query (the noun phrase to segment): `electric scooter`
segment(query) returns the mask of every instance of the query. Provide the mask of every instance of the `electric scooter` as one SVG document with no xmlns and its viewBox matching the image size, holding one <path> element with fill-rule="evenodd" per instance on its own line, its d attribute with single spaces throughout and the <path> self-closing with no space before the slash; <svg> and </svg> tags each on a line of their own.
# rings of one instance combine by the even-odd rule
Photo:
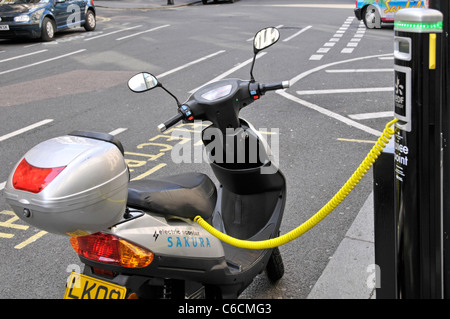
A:
<svg viewBox="0 0 450 319">
<path fill-rule="evenodd" d="M 71 244 L 85 265 L 83 274 L 72 273 L 68 280 L 64 298 L 237 298 L 252 282 L 257 275 L 265 271 L 271 281 L 276 282 L 284 275 L 283 262 L 278 248 L 256 250 L 238 248 L 220 241 L 192 220 L 198 215 L 218 230 L 233 237 L 253 241 L 265 240 L 278 236 L 286 199 L 286 179 L 274 162 L 270 148 L 262 135 L 247 121 L 239 117 L 240 110 L 262 97 L 267 91 L 288 88 L 288 81 L 270 84 L 257 83 L 252 75 L 257 53 L 277 42 L 280 35 L 276 28 L 265 28 L 256 34 L 254 40 L 254 56 L 249 80 L 225 79 L 201 87 L 183 104 L 150 73 L 140 73 L 129 79 L 128 86 L 133 92 L 143 92 L 160 87 L 175 98 L 179 110 L 174 116 L 157 127 L 162 133 L 179 122 L 208 121 L 212 124 L 203 130 L 202 139 L 210 165 L 218 182 L 217 186 L 206 174 L 190 173 L 129 182 L 129 171 L 123 159 L 124 150 L 119 140 L 108 134 L 79 131 L 41 143 L 24 155 L 9 178 L 5 190 L 6 199 L 18 216 L 30 224 L 54 233 L 70 235 Z M 59 157 L 48 157 L 57 150 Z M 86 182 L 86 176 L 90 176 L 91 182 Z"/>
</svg>

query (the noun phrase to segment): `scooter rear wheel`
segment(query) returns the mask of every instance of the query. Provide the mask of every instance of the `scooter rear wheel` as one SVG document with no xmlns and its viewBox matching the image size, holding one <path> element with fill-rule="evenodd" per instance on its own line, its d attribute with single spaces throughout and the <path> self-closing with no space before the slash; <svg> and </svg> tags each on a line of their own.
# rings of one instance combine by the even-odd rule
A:
<svg viewBox="0 0 450 319">
<path fill-rule="evenodd" d="M 275 247 L 273 250 L 271 255 L 266 266 L 266 273 L 269 279 L 273 282 L 275 282 L 282 278 L 284 274 L 284 266 L 282 258 L 278 247 Z"/>
</svg>

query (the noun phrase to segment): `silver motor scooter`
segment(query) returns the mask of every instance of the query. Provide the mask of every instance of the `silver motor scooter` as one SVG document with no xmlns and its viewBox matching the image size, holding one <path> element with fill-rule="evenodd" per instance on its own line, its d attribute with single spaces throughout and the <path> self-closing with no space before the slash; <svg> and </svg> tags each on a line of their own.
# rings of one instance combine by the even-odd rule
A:
<svg viewBox="0 0 450 319">
<path fill-rule="evenodd" d="M 198 215 L 220 231 L 236 238 L 254 241 L 265 240 L 278 236 L 286 198 L 285 178 L 272 159 L 271 150 L 263 137 L 250 123 L 239 117 L 239 111 L 260 98 L 268 91 L 286 88 L 290 83 L 261 84 L 255 81 L 252 72 L 257 53 L 279 41 L 279 31 L 275 28 L 265 28 L 256 34 L 254 40 L 254 57 L 250 73 L 251 80 L 225 79 L 201 87 L 182 104 L 177 101 L 178 111 L 175 116 L 158 126 L 161 132 L 180 122 L 207 121 L 213 123 L 202 131 L 202 139 L 212 169 L 219 183 L 217 187 L 206 174 L 192 173 L 129 182 L 129 172 L 123 158 L 123 148 L 120 142 L 111 135 L 100 133 L 79 131 L 43 142 L 32 149 L 19 161 L 9 178 L 4 192 L 6 199 L 18 216 L 33 226 L 55 233 L 71 236 L 71 244 L 85 265 L 83 274 L 71 273 L 64 298 L 237 298 L 259 273 L 265 271 L 272 281 L 278 281 L 284 274 L 283 262 L 278 248 L 258 250 L 236 248 L 217 239 L 192 220 Z M 173 95 L 150 73 L 140 73 L 129 79 L 129 88 L 136 93 L 160 87 Z"/>
</svg>

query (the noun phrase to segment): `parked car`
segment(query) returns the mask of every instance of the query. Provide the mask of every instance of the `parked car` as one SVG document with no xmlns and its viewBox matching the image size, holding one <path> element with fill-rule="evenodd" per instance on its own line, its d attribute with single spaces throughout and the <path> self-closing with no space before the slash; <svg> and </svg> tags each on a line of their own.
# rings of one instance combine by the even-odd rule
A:
<svg viewBox="0 0 450 319">
<path fill-rule="evenodd" d="M 381 28 L 381 22 L 394 23 L 394 18 L 395 12 L 401 9 L 406 8 L 413 8 L 428 7 L 428 1 L 423 0 L 356 0 L 356 6 L 354 10 L 355 15 L 358 20 L 363 20 L 363 21 L 367 28 Z"/>
<path fill-rule="evenodd" d="M 96 14 L 93 0 L 1 0 L 0 5 L 0 38 L 13 38 L 25 36 L 35 38 L 40 38 L 44 41 L 51 41 L 54 37 L 56 32 L 66 29 L 81 27 L 88 31 L 94 30 L 96 26 Z"/>
</svg>

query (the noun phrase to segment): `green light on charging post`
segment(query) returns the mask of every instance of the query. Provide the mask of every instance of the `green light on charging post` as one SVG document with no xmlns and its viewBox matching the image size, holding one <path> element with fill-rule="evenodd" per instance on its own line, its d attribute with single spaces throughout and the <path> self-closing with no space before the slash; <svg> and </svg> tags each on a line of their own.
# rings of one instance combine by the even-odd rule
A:
<svg viewBox="0 0 450 319">
<path fill-rule="evenodd" d="M 442 32 L 443 27 L 443 23 L 442 21 L 432 22 L 413 22 L 395 21 L 394 24 L 394 30 L 397 31 L 421 32 L 426 32 L 424 33 L 433 32 Z"/>
</svg>

